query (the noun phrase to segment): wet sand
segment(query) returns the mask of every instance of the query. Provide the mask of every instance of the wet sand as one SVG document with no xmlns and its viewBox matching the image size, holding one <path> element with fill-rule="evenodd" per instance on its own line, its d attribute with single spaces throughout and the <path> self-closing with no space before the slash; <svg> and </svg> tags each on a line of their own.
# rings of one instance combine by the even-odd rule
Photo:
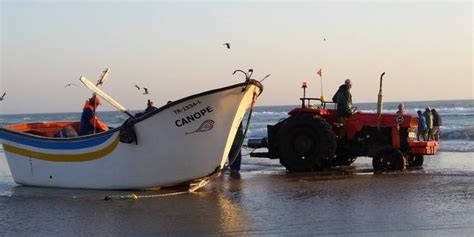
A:
<svg viewBox="0 0 474 237">
<path fill-rule="evenodd" d="M 5 170 L 5 162 L 0 160 L 0 236 L 49 236 L 53 235 L 98 236 L 206 236 L 210 235 L 241 236 L 349 235 L 364 236 L 471 236 L 474 229 L 474 153 L 441 153 L 426 160 L 424 168 L 384 174 L 373 174 L 369 158 L 359 159 L 353 167 L 336 169 L 322 173 L 287 174 L 277 161 L 245 159 L 241 175 L 225 173 L 197 193 L 132 200 L 102 200 L 106 195 L 126 195 L 132 193 L 127 191 L 113 192 L 107 191 L 52 189 L 16 186 Z M 182 190 L 176 188 L 156 191 L 134 192 L 138 195 L 164 194 Z"/>
</svg>

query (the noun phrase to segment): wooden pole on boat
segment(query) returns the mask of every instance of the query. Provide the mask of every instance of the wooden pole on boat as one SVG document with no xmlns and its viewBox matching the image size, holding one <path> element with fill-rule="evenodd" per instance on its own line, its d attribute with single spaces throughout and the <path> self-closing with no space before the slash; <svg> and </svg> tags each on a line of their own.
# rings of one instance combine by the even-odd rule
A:
<svg viewBox="0 0 474 237">
<path fill-rule="evenodd" d="M 97 87 L 104 84 L 108 79 L 109 77 L 109 68 L 105 68 L 96 84 Z M 94 99 L 94 109 L 93 113 L 94 117 L 94 128 L 93 133 L 96 133 L 96 127 L 95 110 L 97 106 Z M 93 97 L 95 97 L 95 93 L 93 93 Z"/>
<path fill-rule="evenodd" d="M 116 101 L 111 97 L 103 91 L 100 89 L 85 77 L 83 76 L 81 76 L 79 80 L 90 90 L 95 93 L 106 101 L 114 107 L 127 115 L 132 118 L 136 118 L 131 114 L 130 114 L 126 108 Z"/>
<path fill-rule="evenodd" d="M 94 92 L 92 98 L 94 99 L 94 103 L 93 118 L 94 123 L 93 126 L 93 134 L 97 133 L 96 132 L 96 126 L 97 122 L 95 121 L 97 121 L 96 112 L 97 104 L 96 95 Z M 90 101 L 89 102 L 90 104 Z"/>
</svg>

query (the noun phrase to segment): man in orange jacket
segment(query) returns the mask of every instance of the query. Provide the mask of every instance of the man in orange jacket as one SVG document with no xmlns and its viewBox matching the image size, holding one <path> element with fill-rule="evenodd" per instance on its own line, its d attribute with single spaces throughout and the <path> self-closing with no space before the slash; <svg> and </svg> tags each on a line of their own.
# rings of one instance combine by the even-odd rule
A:
<svg viewBox="0 0 474 237">
<path fill-rule="evenodd" d="M 91 134 L 98 132 L 108 131 L 109 130 L 107 125 L 98 119 L 95 115 L 95 111 L 97 107 L 101 104 L 100 100 L 95 95 L 93 96 L 87 100 L 83 108 L 83 110 L 80 123 L 79 136 Z"/>
</svg>

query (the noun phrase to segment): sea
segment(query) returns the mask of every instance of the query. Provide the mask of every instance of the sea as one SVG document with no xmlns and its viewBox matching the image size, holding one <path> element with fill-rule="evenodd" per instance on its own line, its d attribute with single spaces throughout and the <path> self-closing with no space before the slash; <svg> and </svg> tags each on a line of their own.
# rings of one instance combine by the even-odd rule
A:
<svg viewBox="0 0 474 237">
<path fill-rule="evenodd" d="M 443 124 L 441 131 L 440 151 L 455 152 L 474 152 L 474 100 L 450 100 L 448 101 L 433 101 L 411 102 L 404 102 L 407 113 L 415 115 L 418 110 L 424 111 L 426 107 L 435 108 L 442 117 Z M 282 106 L 256 106 L 253 111 L 250 126 L 246 138 L 259 138 L 266 137 L 267 124 L 274 124 L 287 117 L 290 110 L 300 106 L 296 105 L 284 105 Z M 0 126 L 4 126 L 12 124 L 37 122 L 42 121 L 76 121 L 80 119 L 81 112 L 68 112 L 66 113 L 6 114 L 0 115 Z M 128 117 L 120 111 L 106 111 L 98 113 L 99 118 L 111 127 L 120 126 Z M 353 105 L 360 111 L 370 113 L 376 113 L 376 103 L 358 103 Z M 396 113 L 399 102 L 385 102 L 383 112 L 386 113 Z M 0 156 L 4 156 L 3 151 L 3 147 L 0 147 Z M 132 111 L 133 114 L 141 111 Z"/>
</svg>

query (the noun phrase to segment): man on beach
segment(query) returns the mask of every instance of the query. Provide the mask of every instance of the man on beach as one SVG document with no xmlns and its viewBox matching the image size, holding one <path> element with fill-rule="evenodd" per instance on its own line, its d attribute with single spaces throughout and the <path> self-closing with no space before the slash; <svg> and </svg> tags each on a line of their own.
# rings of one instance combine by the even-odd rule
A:
<svg viewBox="0 0 474 237">
<path fill-rule="evenodd" d="M 421 111 L 422 110 L 418 110 L 417 112 L 418 116 L 418 125 L 417 140 L 420 141 L 420 135 L 423 140 L 426 140 L 426 131 L 427 127 L 426 124 L 426 120 L 424 116 Z"/>
<path fill-rule="evenodd" d="M 232 173 L 237 173 L 240 171 L 241 165 L 241 160 L 242 158 L 240 148 L 242 148 L 238 145 L 242 142 L 244 138 L 242 122 L 240 124 L 233 142 L 228 158 L 231 163 L 229 169 Z"/>
<path fill-rule="evenodd" d="M 440 131 L 440 129 L 442 125 L 442 121 L 441 117 L 435 109 L 431 109 L 431 110 L 433 117 L 433 128 L 432 135 L 435 141 L 439 141 Z"/>
<path fill-rule="evenodd" d="M 423 114 L 424 118 L 425 116 L 426 124 L 427 128 L 426 129 L 425 140 L 433 140 L 433 116 L 429 107 L 426 107 L 425 111 Z"/>
</svg>

